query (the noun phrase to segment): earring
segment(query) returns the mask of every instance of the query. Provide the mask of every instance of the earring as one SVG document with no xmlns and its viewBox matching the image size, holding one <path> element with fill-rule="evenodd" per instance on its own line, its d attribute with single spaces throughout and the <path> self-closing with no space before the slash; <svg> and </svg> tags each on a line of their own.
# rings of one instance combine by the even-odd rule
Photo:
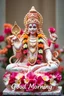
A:
<svg viewBox="0 0 64 96">
<path fill-rule="evenodd" d="M 40 30 L 40 27 L 37 32 L 37 34 L 42 34 L 42 30 Z"/>
<path fill-rule="evenodd" d="M 26 27 L 24 32 L 28 35 L 29 33 L 27 28 Z"/>
</svg>

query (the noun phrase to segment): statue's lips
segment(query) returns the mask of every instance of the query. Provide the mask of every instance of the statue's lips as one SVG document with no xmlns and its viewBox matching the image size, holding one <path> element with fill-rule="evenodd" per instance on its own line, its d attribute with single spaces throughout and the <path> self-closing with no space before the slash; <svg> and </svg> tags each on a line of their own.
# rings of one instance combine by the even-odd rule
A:
<svg viewBox="0 0 64 96">
<path fill-rule="evenodd" d="M 34 30 L 29 32 L 32 33 L 32 34 L 36 32 Z"/>
</svg>

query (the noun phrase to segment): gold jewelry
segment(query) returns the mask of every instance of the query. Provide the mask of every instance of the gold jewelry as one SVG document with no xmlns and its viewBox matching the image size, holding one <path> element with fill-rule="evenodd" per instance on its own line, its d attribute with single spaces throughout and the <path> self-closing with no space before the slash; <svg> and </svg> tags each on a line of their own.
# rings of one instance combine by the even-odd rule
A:
<svg viewBox="0 0 64 96">
<path fill-rule="evenodd" d="M 15 21 L 13 28 L 12 29 L 12 34 L 17 36 L 20 32 L 21 29 L 20 28 Z"/>
<path fill-rule="evenodd" d="M 29 51 L 31 52 L 32 56 L 28 58 L 29 63 L 32 65 L 34 65 L 36 63 L 37 57 L 37 55 L 35 58 L 34 54 L 38 54 L 36 53 L 37 51 L 37 37 L 34 43 L 33 39 L 31 43 L 30 41 L 30 37 L 28 40 L 29 43 L 28 44 Z"/>
<path fill-rule="evenodd" d="M 29 56 L 29 60 L 28 58 L 30 64 L 31 64 L 32 67 L 36 62 L 37 58 L 30 58 Z"/>
<path fill-rule="evenodd" d="M 41 28 L 43 23 L 43 18 L 41 14 L 37 11 L 36 10 L 34 6 L 32 6 L 32 7 L 26 15 L 24 19 L 24 24 L 25 26 L 31 23 L 35 23 L 39 25 Z"/>
<path fill-rule="evenodd" d="M 31 42 L 29 37 L 28 43 L 29 41 L 28 46 L 28 47 L 31 53 L 34 54 L 36 52 L 37 48 L 37 40 L 35 41 L 32 40 Z"/>
<path fill-rule="evenodd" d="M 29 47 L 31 48 L 29 49 L 32 54 L 34 54 L 35 53 L 37 48 L 33 48 Z"/>
<path fill-rule="evenodd" d="M 29 46 L 33 48 L 36 47 L 36 42 L 30 42 L 30 45 Z"/>
</svg>

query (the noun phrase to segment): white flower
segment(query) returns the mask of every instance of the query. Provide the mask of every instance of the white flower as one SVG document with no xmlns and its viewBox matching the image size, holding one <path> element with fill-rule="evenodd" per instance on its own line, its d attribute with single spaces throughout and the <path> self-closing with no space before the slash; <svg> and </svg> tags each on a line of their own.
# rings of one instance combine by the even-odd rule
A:
<svg viewBox="0 0 64 96">
<path fill-rule="evenodd" d="M 27 84 L 29 81 L 29 79 L 27 78 L 24 79 L 25 84 Z"/>
<path fill-rule="evenodd" d="M 49 79 L 49 77 L 44 75 L 43 77 L 42 77 L 44 81 L 48 81 Z"/>
<path fill-rule="evenodd" d="M 57 84 L 55 80 L 53 80 L 49 83 L 53 86 L 56 86 Z"/>
<path fill-rule="evenodd" d="M 14 77 L 18 80 L 24 76 L 22 75 L 24 74 L 20 73 L 16 75 L 18 76 Z"/>
</svg>

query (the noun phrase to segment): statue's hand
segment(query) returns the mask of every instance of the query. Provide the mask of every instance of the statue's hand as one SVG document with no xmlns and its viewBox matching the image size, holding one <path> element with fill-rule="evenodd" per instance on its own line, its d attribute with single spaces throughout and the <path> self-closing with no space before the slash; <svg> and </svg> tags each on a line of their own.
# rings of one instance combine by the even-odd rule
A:
<svg viewBox="0 0 64 96">
<path fill-rule="evenodd" d="M 18 37 L 13 35 L 11 37 L 11 41 L 12 43 L 17 42 L 19 41 Z"/>
<path fill-rule="evenodd" d="M 56 33 L 49 33 L 50 35 L 51 40 L 55 42 L 57 39 L 58 38 Z"/>
<path fill-rule="evenodd" d="M 13 35 L 9 38 L 11 38 L 12 45 L 16 48 L 14 49 L 19 49 L 21 47 L 22 43 L 18 37 L 14 35 Z"/>
<path fill-rule="evenodd" d="M 49 66 L 50 66 L 50 65 L 55 63 L 56 65 L 56 62 L 54 61 L 50 60 L 47 62 Z"/>
</svg>

